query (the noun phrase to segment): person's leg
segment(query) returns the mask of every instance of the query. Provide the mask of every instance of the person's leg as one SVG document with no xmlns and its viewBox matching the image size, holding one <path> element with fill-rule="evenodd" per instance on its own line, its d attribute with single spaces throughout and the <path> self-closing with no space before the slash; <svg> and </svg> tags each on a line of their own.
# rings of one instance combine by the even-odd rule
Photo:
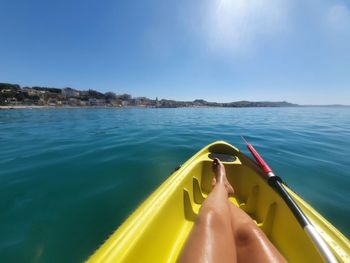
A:
<svg viewBox="0 0 350 263">
<path fill-rule="evenodd" d="M 234 235 L 235 245 L 236 243 L 237 258 L 238 262 L 287 262 L 284 258 L 280 253 L 270 241 L 263 232 L 249 216 L 242 210 L 233 204 L 231 202 L 230 206 L 231 214 L 231 221 L 232 231 Z"/>
<path fill-rule="evenodd" d="M 228 195 L 233 193 L 233 191 L 220 167 L 221 163 L 216 159 L 213 163 L 213 169 L 215 176 L 213 180 L 214 188 L 203 203 L 199 213 L 198 217 L 178 260 L 178 262 L 188 262 L 192 263 L 199 262 L 218 262 L 222 263 L 227 262 L 236 262 L 236 252 L 231 224 L 230 211 L 230 205 L 228 199 Z"/>
<path fill-rule="evenodd" d="M 287 262 L 283 257 L 249 216 L 243 211 L 231 203 L 228 199 L 228 195 L 233 194 L 233 189 L 226 178 L 224 166 L 217 158 L 213 163 L 213 168 L 215 176 L 213 179 L 213 189 L 204 202 L 201 208 L 199 215 L 179 258 L 178 262 L 278 262 Z"/>
<path fill-rule="evenodd" d="M 287 262 L 284 258 L 266 236 L 263 232 L 250 217 L 242 210 L 230 202 L 226 199 L 230 209 L 231 221 L 231 230 L 234 237 L 234 241 L 236 248 L 237 262 Z M 225 168 L 221 162 L 217 159 L 217 169 L 222 175 L 225 180 L 225 184 L 228 189 L 232 189 L 232 191 L 228 191 L 233 193 L 233 188 L 229 183 L 226 177 Z"/>
</svg>

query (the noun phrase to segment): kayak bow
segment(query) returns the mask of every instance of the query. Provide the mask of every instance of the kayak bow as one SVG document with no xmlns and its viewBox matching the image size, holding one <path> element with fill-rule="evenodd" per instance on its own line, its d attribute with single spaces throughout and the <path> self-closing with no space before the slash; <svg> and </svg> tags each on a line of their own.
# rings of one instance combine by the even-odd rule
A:
<svg viewBox="0 0 350 263">
<path fill-rule="evenodd" d="M 212 164 L 213 158 L 219 158 L 225 166 L 227 178 L 235 190 L 235 195 L 229 200 L 244 211 L 253 219 L 288 262 L 324 262 L 317 248 L 310 239 L 280 195 L 269 186 L 266 180 L 262 179 L 264 175 L 261 169 L 255 162 L 233 146 L 223 141 L 218 141 L 206 146 L 187 161 L 153 192 L 104 243 L 89 259 L 89 262 L 175 262 L 194 224 L 201 205 L 211 190 L 212 170 Z M 350 241 L 299 196 L 283 184 L 284 188 L 309 220 L 315 227 L 338 261 L 343 262 L 350 262 Z"/>
</svg>

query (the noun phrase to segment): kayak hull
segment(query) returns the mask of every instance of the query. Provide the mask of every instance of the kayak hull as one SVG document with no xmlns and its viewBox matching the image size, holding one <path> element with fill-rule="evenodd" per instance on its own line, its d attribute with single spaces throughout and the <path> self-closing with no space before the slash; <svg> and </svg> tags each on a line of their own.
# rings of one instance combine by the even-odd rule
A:
<svg viewBox="0 0 350 263">
<path fill-rule="evenodd" d="M 211 190 L 212 169 L 211 171 L 212 157 L 218 156 L 222 159 L 226 169 L 226 173 L 229 181 L 235 189 L 235 196 L 229 200 L 249 214 L 276 247 L 289 262 L 322 262 L 322 258 L 289 209 L 280 196 L 262 179 L 263 175 L 257 165 L 249 158 L 232 145 L 222 141 L 217 141 L 205 147 L 186 162 L 176 171 L 154 192 L 139 206 L 136 210 L 107 240 L 87 261 L 92 262 L 175 262 L 193 226 L 201 205 Z M 294 192 L 285 186 L 287 190 L 314 225 L 340 262 L 350 262 L 350 241 Z"/>
</svg>

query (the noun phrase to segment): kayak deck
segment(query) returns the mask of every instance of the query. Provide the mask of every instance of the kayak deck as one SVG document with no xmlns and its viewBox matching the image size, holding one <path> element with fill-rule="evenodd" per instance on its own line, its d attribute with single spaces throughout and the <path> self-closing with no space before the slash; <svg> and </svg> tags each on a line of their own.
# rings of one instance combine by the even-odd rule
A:
<svg viewBox="0 0 350 263">
<path fill-rule="evenodd" d="M 236 148 L 229 144 L 220 141 L 209 145 L 200 151 L 186 162 L 180 169 L 175 172 L 153 193 L 142 204 L 108 239 L 89 259 L 90 262 L 141 262 L 175 262 L 192 228 L 201 205 L 211 190 L 212 168 L 212 158 L 220 154 L 225 166 L 227 177 L 235 190 L 235 196 L 230 198 L 231 202 L 247 212 L 289 262 L 322 262 L 321 256 L 304 232 L 283 200 L 261 177 L 261 172 L 255 163 Z M 291 190 L 287 188 L 287 190 L 315 226 L 340 262 L 350 261 L 350 241 Z"/>
</svg>

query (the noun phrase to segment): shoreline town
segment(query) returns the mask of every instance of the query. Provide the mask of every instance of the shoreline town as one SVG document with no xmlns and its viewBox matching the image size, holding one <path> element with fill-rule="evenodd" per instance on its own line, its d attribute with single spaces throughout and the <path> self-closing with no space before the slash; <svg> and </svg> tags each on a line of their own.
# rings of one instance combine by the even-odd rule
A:
<svg viewBox="0 0 350 263">
<path fill-rule="evenodd" d="M 226 103 L 210 102 L 198 99 L 193 101 L 180 101 L 164 99 L 158 100 L 158 98 L 152 99 L 145 97 L 133 97 L 129 94 L 117 94 L 113 92 L 102 93 L 93 89 L 85 90 L 79 90 L 68 87 L 63 89 L 47 87 L 21 87 L 17 84 L 0 83 L 0 109 L 15 109 L 48 108 L 96 107 L 139 107 L 162 108 L 195 107 L 294 107 L 299 105 L 287 102 L 262 102 L 240 101 Z"/>
</svg>

